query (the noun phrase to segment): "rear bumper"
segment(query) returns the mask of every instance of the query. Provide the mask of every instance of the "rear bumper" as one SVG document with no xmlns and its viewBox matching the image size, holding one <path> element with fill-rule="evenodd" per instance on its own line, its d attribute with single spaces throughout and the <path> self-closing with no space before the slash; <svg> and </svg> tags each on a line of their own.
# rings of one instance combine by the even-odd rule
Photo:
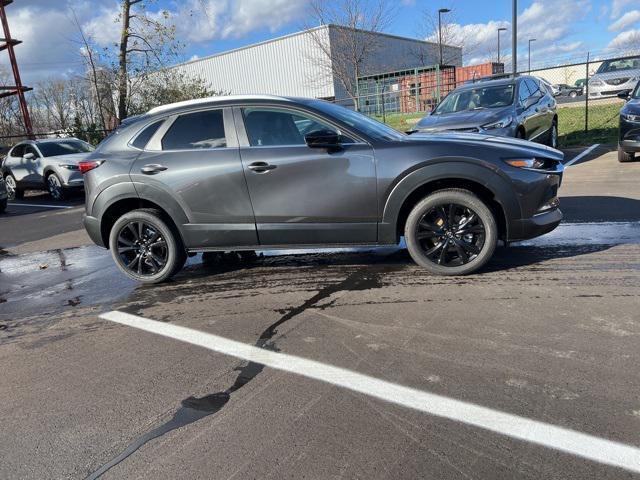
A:
<svg viewBox="0 0 640 480">
<path fill-rule="evenodd" d="M 542 213 L 526 219 L 521 219 L 514 222 L 517 224 L 517 229 L 520 233 L 517 238 L 510 238 L 509 241 L 514 241 L 525 240 L 537 237 L 553 231 L 560 223 L 562 221 L 563 215 L 560 209 L 557 208 L 552 210 Z"/>
<path fill-rule="evenodd" d="M 83 215 L 83 224 L 89 236 L 94 243 L 99 246 L 107 248 L 103 241 L 101 231 L 100 225 L 100 221 L 96 218 L 88 215 Z"/>
</svg>

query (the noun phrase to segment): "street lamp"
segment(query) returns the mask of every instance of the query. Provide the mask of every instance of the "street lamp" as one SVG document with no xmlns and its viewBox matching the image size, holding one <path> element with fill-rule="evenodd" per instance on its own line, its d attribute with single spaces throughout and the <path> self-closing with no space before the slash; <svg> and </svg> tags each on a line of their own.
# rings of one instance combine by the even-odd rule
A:
<svg viewBox="0 0 640 480">
<path fill-rule="evenodd" d="M 501 32 L 506 31 L 507 29 L 503 27 L 501 27 L 497 29 L 498 37 L 497 59 L 497 61 L 498 65 L 500 62 L 500 36 Z"/>
<path fill-rule="evenodd" d="M 438 19 L 439 41 L 440 64 L 441 67 L 443 64 L 443 53 L 442 38 L 441 17 L 442 13 L 447 13 L 451 11 L 451 10 L 446 8 L 442 8 L 438 10 Z"/>
<path fill-rule="evenodd" d="M 530 75 L 531 71 L 531 43 L 537 40 L 534 37 L 533 39 L 529 39 L 528 44 L 528 72 Z"/>
</svg>

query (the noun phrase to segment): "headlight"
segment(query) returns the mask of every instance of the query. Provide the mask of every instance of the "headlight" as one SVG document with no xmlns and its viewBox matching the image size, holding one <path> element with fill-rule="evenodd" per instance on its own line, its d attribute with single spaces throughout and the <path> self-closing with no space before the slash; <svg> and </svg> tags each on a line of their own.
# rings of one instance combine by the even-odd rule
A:
<svg viewBox="0 0 640 480">
<path fill-rule="evenodd" d="M 622 113 L 621 111 L 621 117 L 625 120 L 630 122 L 639 123 L 640 123 L 640 115 L 626 113 Z"/>
<path fill-rule="evenodd" d="M 79 170 L 79 169 L 78 165 L 72 164 L 58 164 L 58 166 L 69 170 Z"/>
<path fill-rule="evenodd" d="M 519 168 L 527 170 L 533 170 L 553 174 L 561 173 L 563 170 L 561 162 L 557 160 L 546 158 L 508 158 L 503 160 L 504 162 L 513 167 Z"/>
<path fill-rule="evenodd" d="M 604 85 L 603 81 L 596 79 L 591 79 L 593 80 L 589 80 L 588 84 L 591 86 L 599 86 Z"/>
<path fill-rule="evenodd" d="M 507 127 L 512 123 L 513 119 L 511 116 L 509 116 L 499 121 L 487 124 L 482 126 L 482 128 L 486 130 L 497 129 L 505 128 Z"/>
</svg>

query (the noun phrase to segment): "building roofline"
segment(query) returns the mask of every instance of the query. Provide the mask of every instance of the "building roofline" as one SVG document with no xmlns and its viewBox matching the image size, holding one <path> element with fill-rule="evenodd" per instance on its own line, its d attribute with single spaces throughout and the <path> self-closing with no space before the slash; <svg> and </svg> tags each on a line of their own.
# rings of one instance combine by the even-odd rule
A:
<svg viewBox="0 0 640 480">
<path fill-rule="evenodd" d="M 431 46 L 438 47 L 437 43 L 410 37 L 406 37 L 382 32 L 373 32 L 365 30 L 333 24 L 324 24 L 315 27 L 258 42 L 240 47 L 217 53 L 193 59 L 167 67 L 169 69 L 194 63 L 239 52 L 245 50 L 283 40 L 289 38 L 307 34 L 318 30 L 331 28 L 342 29 L 350 29 L 359 32 L 401 40 L 420 43 Z M 456 48 L 462 48 L 449 45 L 443 43 L 443 47 Z"/>
</svg>

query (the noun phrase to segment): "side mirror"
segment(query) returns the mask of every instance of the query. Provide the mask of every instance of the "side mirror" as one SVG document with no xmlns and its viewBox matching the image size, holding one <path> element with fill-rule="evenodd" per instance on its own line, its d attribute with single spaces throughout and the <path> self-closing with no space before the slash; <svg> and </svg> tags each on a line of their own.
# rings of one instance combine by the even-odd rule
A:
<svg viewBox="0 0 640 480">
<path fill-rule="evenodd" d="M 338 149 L 341 145 L 341 138 L 339 134 L 331 130 L 316 130 L 305 135 L 305 141 L 308 147 L 313 148 Z"/>
<path fill-rule="evenodd" d="M 31 152 L 24 154 L 23 159 L 28 160 L 33 160 L 35 157 L 35 155 Z"/>
<path fill-rule="evenodd" d="M 626 91 L 619 92 L 617 95 L 617 97 L 626 101 L 629 100 L 631 91 L 629 90 L 624 90 Z"/>
</svg>

